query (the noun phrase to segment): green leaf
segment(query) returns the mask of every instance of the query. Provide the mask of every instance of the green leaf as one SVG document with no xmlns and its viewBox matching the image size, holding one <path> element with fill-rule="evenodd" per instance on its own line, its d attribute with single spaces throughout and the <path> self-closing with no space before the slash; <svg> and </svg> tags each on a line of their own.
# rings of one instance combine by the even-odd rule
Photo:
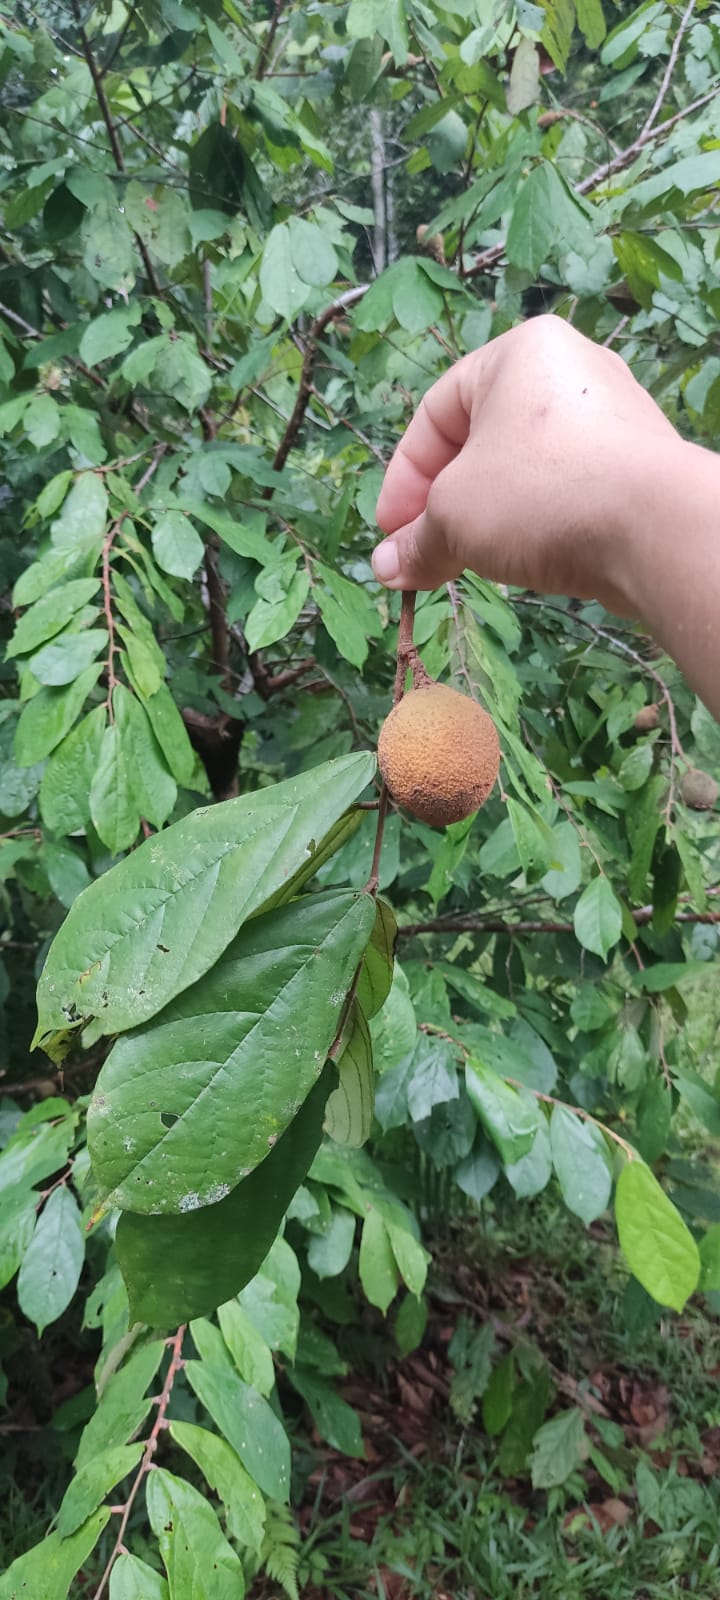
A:
<svg viewBox="0 0 720 1600">
<path fill-rule="evenodd" d="M 338 272 L 338 259 L 334 247 L 321 227 L 298 216 L 289 218 L 288 226 L 290 235 L 290 254 L 292 263 L 301 281 L 313 287 L 323 288 L 332 283 Z"/>
<path fill-rule="evenodd" d="M 63 630 L 76 613 L 90 601 L 96 593 L 99 586 L 99 578 L 80 578 L 65 583 L 60 587 L 54 589 L 35 602 L 19 621 L 6 652 L 7 659 L 37 650 L 40 646 Z"/>
<path fill-rule="evenodd" d="M 549 1131 L 545 1117 L 541 1116 L 538 1123 L 538 1129 L 530 1150 L 520 1160 L 505 1167 L 505 1175 L 514 1191 L 519 1197 L 526 1198 L 534 1196 L 545 1188 L 551 1176 L 553 1166 Z"/>
<path fill-rule="evenodd" d="M 588 48 L 594 50 L 599 48 L 606 36 L 606 26 L 602 8 L 601 0 L 575 0 L 575 5 L 577 24 L 583 34 Z"/>
<path fill-rule="evenodd" d="M 531 884 L 540 880 L 550 867 L 556 865 L 557 861 L 553 831 L 535 811 L 509 797 L 506 804 L 520 861 L 527 883 Z"/>
<path fill-rule="evenodd" d="M 385 1223 L 393 1254 L 402 1279 L 412 1294 L 420 1296 L 425 1286 L 430 1255 L 418 1242 L 409 1228 L 400 1226 L 387 1217 Z"/>
<path fill-rule="evenodd" d="M 593 237 L 591 223 L 555 168 L 548 162 L 542 162 L 532 170 L 521 186 L 514 206 L 506 243 L 508 258 L 516 266 L 536 275 L 545 263 L 556 255 L 573 250 L 583 257 L 593 248 Z"/>
<path fill-rule="evenodd" d="M 51 753 L 73 726 L 101 671 L 101 664 L 96 664 L 86 669 L 72 684 L 62 688 L 43 688 L 25 705 L 18 723 L 15 740 L 15 756 L 20 767 L 33 766 Z"/>
<path fill-rule="evenodd" d="M 131 790 L 138 812 L 157 828 L 161 827 L 174 807 L 177 791 L 175 782 L 169 773 L 161 755 L 143 706 L 136 696 L 119 683 L 113 693 L 113 707 L 122 746 L 124 760 L 127 764 Z"/>
<path fill-rule="evenodd" d="M 146 1397 L 146 1390 L 156 1375 L 165 1351 L 163 1340 L 155 1340 L 135 1348 L 120 1370 L 113 1373 L 105 1384 L 97 1407 L 83 1430 L 75 1460 L 75 1468 L 78 1473 L 99 1455 L 109 1449 L 123 1445 L 137 1433 L 151 1410 L 153 1397 Z"/>
<path fill-rule="evenodd" d="M 389 995 L 393 980 L 395 943 L 397 938 L 397 924 L 393 910 L 385 901 L 378 899 L 376 903 L 376 920 L 360 971 L 357 989 L 357 1001 L 367 1019 L 372 1019 L 383 1007 Z"/>
<path fill-rule="evenodd" d="M 285 571 L 281 574 L 274 575 L 273 587 L 258 599 L 247 617 L 244 629 L 248 650 L 253 651 L 266 647 L 286 635 L 295 623 L 304 605 L 310 590 L 310 578 L 305 570 Z M 257 589 L 260 580 L 255 580 Z"/>
<path fill-rule="evenodd" d="M 622 908 L 607 877 L 602 873 L 591 880 L 577 902 L 573 918 L 576 937 L 582 946 L 606 960 L 610 951 L 620 938 L 622 930 Z"/>
<path fill-rule="evenodd" d="M 245 921 L 283 887 L 373 776 L 374 757 L 355 753 L 258 792 L 199 811 L 152 838 L 80 896 L 53 942 L 38 988 L 38 1027 L 35 1043 L 95 1017 L 95 1035 L 117 1032 L 149 1018 L 211 967 Z M 52 1048 L 63 1050 L 61 1039 Z"/>
<path fill-rule="evenodd" d="M 102 479 L 94 472 L 85 472 L 79 476 L 64 501 L 61 515 L 52 525 L 51 533 L 52 545 L 56 550 L 75 551 L 87 548 L 104 535 L 108 516 L 108 494 Z"/>
<path fill-rule="evenodd" d="M 219 1203 L 181 1216 L 140 1216 L 126 1213 L 121 1216 L 116 1235 L 116 1254 L 128 1289 L 132 1319 L 165 1328 L 208 1313 L 237 1293 L 255 1277 L 270 1248 L 292 1196 L 304 1178 L 320 1145 L 326 1100 L 335 1075 L 329 1064 L 294 1120 L 260 1166 Z"/>
<path fill-rule="evenodd" d="M 459 1057 L 457 1047 L 447 1040 L 421 1033 L 417 1036 L 407 1088 L 407 1108 L 414 1123 L 430 1115 L 434 1106 L 456 1100 L 459 1095 L 457 1064 Z"/>
<path fill-rule="evenodd" d="M 230 1370 L 216 1368 L 203 1361 L 186 1362 L 185 1373 L 191 1387 L 254 1480 L 266 1495 L 282 1502 L 288 1500 L 290 1479 L 290 1444 L 282 1423 L 267 1401 L 253 1388 L 245 1383 Z"/>
<path fill-rule="evenodd" d="M 572 38 L 575 19 L 575 9 L 574 0 L 539 0 L 539 4 L 545 15 L 545 23 L 542 33 L 542 42 L 550 55 L 555 65 L 563 73 L 566 67 Z"/>
<path fill-rule="evenodd" d="M 541 1114 L 530 1098 L 523 1096 L 478 1059 L 473 1058 L 467 1061 L 465 1075 L 468 1094 L 477 1115 L 504 1162 L 509 1163 L 517 1162 L 530 1151 L 537 1133 Z"/>
<path fill-rule="evenodd" d="M 17 1290 L 20 1309 L 36 1326 L 39 1334 L 67 1308 L 77 1287 L 85 1256 L 85 1239 L 78 1206 L 70 1190 L 64 1184 L 50 1195 L 42 1211 L 19 1272 Z"/>
<path fill-rule="evenodd" d="M 717 1292 L 720 1288 L 720 1224 L 713 1224 L 699 1242 L 699 1251 L 701 1262 L 702 1274 L 700 1286 L 704 1292 Z"/>
<path fill-rule="evenodd" d="M 553 1418 L 539 1429 L 534 1438 L 531 1460 L 531 1472 L 533 1489 L 549 1489 L 563 1484 L 587 1456 L 589 1447 L 586 1437 L 583 1413 L 578 1407 L 574 1407 Z"/>
<path fill-rule="evenodd" d="M 270 1348 L 236 1299 L 232 1299 L 218 1307 L 218 1318 L 223 1336 L 240 1376 L 267 1398 L 271 1393 L 275 1382 L 274 1365 Z"/>
<path fill-rule="evenodd" d="M 0 1288 L 4 1288 L 16 1273 L 25 1255 L 36 1225 L 37 1195 L 23 1184 L 4 1187 L 0 1196 Z"/>
<path fill-rule="evenodd" d="M 541 881 L 542 888 L 555 900 L 560 900 L 576 892 L 582 880 L 582 864 L 578 828 L 572 822 L 561 822 L 553 830 L 553 850 L 555 858 L 561 865 L 552 868 L 544 875 Z"/>
<path fill-rule="evenodd" d="M 359 1273 L 362 1286 L 368 1300 L 385 1315 L 397 1291 L 399 1280 L 399 1275 L 386 1223 L 378 1210 L 371 1206 L 368 1210 L 363 1223 L 359 1257 Z"/>
<path fill-rule="evenodd" d="M 79 354 L 82 361 L 90 367 L 125 351 L 132 341 L 134 328 L 139 324 L 141 316 L 141 308 L 139 303 L 135 302 L 123 307 L 119 307 L 92 320 L 85 329 L 79 344 Z"/>
<path fill-rule="evenodd" d="M 263 1498 L 257 1486 L 228 1442 L 216 1433 L 186 1422 L 172 1421 L 169 1429 L 171 1437 L 197 1464 L 210 1486 L 224 1504 L 229 1534 L 240 1543 L 259 1553 L 265 1524 L 265 1508 Z"/>
<path fill-rule="evenodd" d="M 101 651 L 106 651 L 108 640 L 107 631 L 103 628 L 88 628 L 81 632 L 69 631 L 42 647 L 31 659 L 30 667 L 34 677 L 42 684 L 54 687 L 70 684 L 92 663 Z"/>
<path fill-rule="evenodd" d="M 186 1212 L 219 1202 L 264 1159 L 293 1119 L 320 1074 L 338 1027 L 341 1009 L 375 917 L 373 898 L 342 891 L 309 897 L 252 919 L 212 970 L 180 996 L 149 1025 L 119 1040 L 102 1068 L 88 1114 L 88 1141 L 96 1180 L 110 1203 L 135 1212 Z"/>
<path fill-rule="evenodd" d="M 130 748 L 117 723 L 107 724 L 103 731 L 98 762 L 91 781 L 89 801 L 91 819 L 100 838 L 113 856 L 119 855 L 134 843 L 139 829 L 141 814 L 135 796 Z"/>
<path fill-rule="evenodd" d="M 33 1548 L 13 1562 L 0 1579 L 0 1600 L 66 1600 L 77 1572 L 85 1565 L 109 1519 L 110 1511 L 108 1507 L 102 1507 L 68 1539 L 62 1539 L 57 1531 L 48 1534 Z"/>
<path fill-rule="evenodd" d="M 161 392 L 171 397 L 189 413 L 195 412 L 204 405 L 209 396 L 212 384 L 210 370 L 199 354 L 194 336 L 181 332 L 171 340 L 164 338 L 152 370 L 152 382 Z"/>
<path fill-rule="evenodd" d="M 540 67 L 539 54 L 536 46 L 526 37 L 522 37 L 514 53 L 507 92 L 507 109 L 514 116 L 536 103 L 539 97 L 540 81 L 539 71 Z"/>
<path fill-rule="evenodd" d="M 144 708 L 156 739 L 171 773 L 178 785 L 186 787 L 191 786 L 195 763 L 195 755 L 183 719 L 167 686 L 163 682 L 154 693 L 146 696 L 141 688 Z"/>
<path fill-rule="evenodd" d="M 515 1378 L 515 1357 L 512 1349 L 494 1368 L 482 1399 L 482 1415 L 483 1425 L 490 1438 L 498 1437 L 510 1419 Z"/>
<path fill-rule="evenodd" d="M 361 1006 L 357 1002 L 353 1008 L 353 1019 L 350 1034 L 338 1060 L 339 1084 L 329 1096 L 326 1108 L 324 1130 L 337 1144 L 358 1148 L 367 1142 L 372 1127 L 374 1104 L 374 1079 L 371 1036 Z"/>
<path fill-rule="evenodd" d="M 87 1463 L 84 1468 L 73 1477 L 61 1503 L 57 1516 L 57 1531 L 63 1539 L 74 1533 L 98 1507 L 107 1496 L 112 1488 L 123 1480 L 140 1461 L 144 1448 L 144 1441 L 117 1447 L 103 1452 Z"/>
<path fill-rule="evenodd" d="M 169 1593 L 166 1580 L 152 1568 L 135 1556 L 126 1553 L 120 1555 L 113 1567 L 110 1580 L 109 1600 L 169 1600 Z"/>
<path fill-rule="evenodd" d="M 624 1165 L 617 1184 L 615 1210 L 620 1246 L 630 1269 L 648 1294 L 659 1303 L 680 1312 L 698 1285 L 700 1274 L 700 1257 L 697 1246 L 688 1228 L 648 1167 L 638 1159 Z"/>
<path fill-rule="evenodd" d="M 395 1321 L 395 1337 L 400 1355 L 404 1356 L 411 1353 L 421 1345 L 428 1320 L 428 1308 L 426 1300 L 407 1294 L 401 1302 Z"/>
<path fill-rule="evenodd" d="M 260 269 L 260 284 L 263 296 L 269 307 L 289 322 L 293 320 L 309 298 L 312 291 L 309 283 L 301 277 L 293 258 L 293 242 L 290 228 L 287 223 L 278 223 L 270 232 L 265 243 Z"/>
<path fill-rule="evenodd" d="M 325 1439 L 333 1448 L 352 1458 L 365 1459 L 365 1449 L 362 1437 L 360 1420 L 355 1410 L 337 1394 L 329 1383 L 316 1375 L 296 1367 L 290 1375 L 293 1386 L 305 1401 L 321 1438 Z"/>
<path fill-rule="evenodd" d="M 609 1202 L 612 1184 L 612 1166 L 606 1141 L 598 1128 L 575 1115 L 561 1104 L 553 1107 L 550 1125 L 550 1132 L 553 1162 L 565 1203 L 572 1212 L 588 1225 L 603 1213 Z"/>
<path fill-rule="evenodd" d="M 333 1207 L 330 1224 L 321 1234 L 311 1234 L 308 1246 L 308 1264 L 319 1278 L 333 1278 L 343 1272 L 350 1259 L 355 1237 L 356 1219 L 354 1215 L 343 1207 Z"/>
<path fill-rule="evenodd" d="M 204 559 L 204 543 L 187 516 L 178 511 L 168 510 L 155 521 L 152 533 L 152 545 L 154 556 L 162 570 L 174 576 L 190 580 Z"/>
<path fill-rule="evenodd" d="M 148 1516 L 159 1545 L 160 1551 L 168 1576 L 171 1600 L 184 1600 L 185 1595 L 195 1600 L 242 1600 L 246 1589 L 240 1559 L 222 1534 L 216 1514 L 206 1499 L 190 1484 L 162 1468 L 157 1468 L 148 1476 L 146 1492 Z"/>
</svg>

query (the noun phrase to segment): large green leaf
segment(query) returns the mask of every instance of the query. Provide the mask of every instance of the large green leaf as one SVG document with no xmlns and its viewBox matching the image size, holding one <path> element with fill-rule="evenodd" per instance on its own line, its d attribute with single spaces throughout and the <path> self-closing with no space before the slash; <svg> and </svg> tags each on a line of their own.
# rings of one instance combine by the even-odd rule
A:
<svg viewBox="0 0 720 1600">
<path fill-rule="evenodd" d="M 531 1098 L 520 1093 L 479 1060 L 471 1058 L 466 1065 L 466 1082 L 468 1094 L 476 1113 L 503 1160 L 509 1163 L 517 1162 L 530 1151 L 537 1133 L 541 1112 Z"/>
<path fill-rule="evenodd" d="M 245 1383 L 229 1369 L 215 1367 L 204 1361 L 189 1361 L 184 1370 L 192 1388 L 259 1487 L 271 1498 L 284 1502 L 288 1498 L 290 1481 L 290 1444 L 283 1425 L 269 1403 L 251 1386 Z"/>
<path fill-rule="evenodd" d="M 208 1314 L 236 1294 L 255 1277 L 272 1244 L 290 1200 L 307 1173 L 320 1144 L 326 1100 L 336 1075 L 329 1064 L 297 1115 L 265 1160 L 220 1203 L 179 1216 L 142 1216 L 125 1213 L 120 1218 L 116 1236 L 116 1253 L 128 1290 L 132 1318 L 161 1328 Z"/>
<path fill-rule="evenodd" d="M 38 1026 L 35 1038 L 55 1057 L 62 1057 L 74 1029 L 93 1020 L 92 1037 L 123 1030 L 156 1014 L 172 998 L 210 968 L 246 919 L 281 889 L 370 780 L 374 770 L 374 757 L 361 753 L 344 757 L 273 787 L 194 813 L 145 843 L 79 896 L 53 943 L 38 988 Z"/>
<path fill-rule="evenodd" d="M 638 1159 L 624 1165 L 617 1185 L 615 1207 L 620 1246 L 631 1270 L 648 1294 L 662 1305 L 681 1311 L 699 1283 L 701 1266 L 699 1251 L 690 1231 L 648 1167 Z"/>
<path fill-rule="evenodd" d="M 620 937 L 622 929 L 622 908 L 607 877 L 603 874 L 592 879 L 577 902 L 573 918 L 576 937 L 582 946 L 605 959 Z"/>
<path fill-rule="evenodd" d="M 583 1120 L 561 1105 L 553 1107 L 550 1129 L 553 1162 L 565 1202 L 571 1211 L 588 1224 L 602 1214 L 609 1202 L 612 1184 L 612 1168 L 607 1143 L 599 1129 L 592 1124 Z"/>
<path fill-rule="evenodd" d="M 36 1326 L 40 1334 L 50 1322 L 55 1321 L 67 1307 L 77 1288 L 85 1254 L 85 1241 L 79 1210 L 73 1195 L 65 1185 L 51 1193 L 44 1207 L 22 1263 L 18 1279 L 18 1300 L 21 1310 Z"/>
<path fill-rule="evenodd" d="M 243 1570 L 238 1556 L 222 1533 L 215 1511 L 196 1488 L 163 1468 L 158 1468 L 148 1476 L 146 1495 L 149 1520 L 157 1538 L 168 1577 L 170 1600 L 241 1600 L 245 1592 Z"/>
<path fill-rule="evenodd" d="M 0 1600 L 67 1600 L 76 1574 L 89 1557 L 110 1517 L 109 1506 L 98 1509 L 70 1538 L 62 1539 L 57 1531 L 48 1535 L 24 1555 L 15 1560 L 0 1579 Z"/>
<path fill-rule="evenodd" d="M 110 1205 L 153 1214 L 190 1211 L 219 1202 L 263 1160 L 294 1117 L 319 1076 L 340 1022 L 341 1009 L 375 919 L 372 897 L 341 891 L 301 899 L 250 921 L 215 967 L 149 1024 L 118 1041 L 100 1073 L 88 1116 L 88 1141 L 96 1178 Z"/>
<path fill-rule="evenodd" d="M 265 1504 L 262 1494 L 230 1444 L 216 1433 L 191 1423 L 177 1421 L 170 1424 L 170 1436 L 197 1464 L 210 1486 L 224 1503 L 227 1518 L 228 1532 L 240 1543 L 256 1551 L 260 1550 L 265 1523 Z"/>
</svg>

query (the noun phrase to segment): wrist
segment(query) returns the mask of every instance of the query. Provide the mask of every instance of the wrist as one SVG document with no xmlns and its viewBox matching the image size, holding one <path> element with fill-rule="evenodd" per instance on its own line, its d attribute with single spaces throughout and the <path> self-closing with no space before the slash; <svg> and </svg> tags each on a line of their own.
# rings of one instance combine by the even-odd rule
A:
<svg viewBox="0 0 720 1600">
<path fill-rule="evenodd" d="M 629 612 L 655 629 L 664 618 L 666 595 L 677 562 L 687 559 L 687 546 L 700 532 L 688 516 L 689 489 L 698 468 L 693 455 L 708 455 L 686 441 L 668 424 L 650 435 L 646 433 L 623 448 L 624 462 L 612 475 L 614 505 L 606 529 L 607 568 L 610 583 L 617 592 L 625 596 Z"/>
</svg>

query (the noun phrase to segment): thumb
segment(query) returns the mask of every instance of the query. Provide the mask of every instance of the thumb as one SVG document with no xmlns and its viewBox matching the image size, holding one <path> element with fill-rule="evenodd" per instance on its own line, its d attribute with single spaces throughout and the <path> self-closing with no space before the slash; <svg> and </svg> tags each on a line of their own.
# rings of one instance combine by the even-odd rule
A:
<svg viewBox="0 0 720 1600">
<path fill-rule="evenodd" d="M 429 503 L 425 510 L 415 518 L 386 537 L 376 547 L 372 556 L 372 565 L 376 579 L 390 589 L 409 590 L 431 590 L 457 577 L 463 569 L 464 563 L 453 551 L 449 543 L 443 521 L 431 514 Z M 435 492 L 431 489 L 430 501 Z"/>
</svg>

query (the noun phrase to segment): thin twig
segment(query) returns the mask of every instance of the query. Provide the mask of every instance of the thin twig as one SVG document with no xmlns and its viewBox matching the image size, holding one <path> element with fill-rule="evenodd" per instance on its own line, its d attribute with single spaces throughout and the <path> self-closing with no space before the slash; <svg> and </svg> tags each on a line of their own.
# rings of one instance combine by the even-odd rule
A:
<svg viewBox="0 0 720 1600">
<path fill-rule="evenodd" d="M 654 125 L 661 109 L 669 89 L 673 73 L 676 65 L 683 36 L 689 24 L 696 5 L 696 0 L 689 0 L 678 27 L 673 43 L 663 77 L 655 100 L 640 133 L 641 139 L 647 136 Z"/>
<path fill-rule="evenodd" d="M 115 1562 L 124 1549 L 124 1537 L 133 1506 L 142 1484 L 152 1465 L 160 1433 L 165 1425 L 165 1418 L 175 1379 L 184 1364 L 182 1358 L 182 1347 L 187 1325 L 181 1324 L 170 1341 L 171 1357 L 163 1388 L 156 1401 L 157 1411 L 139 1466 L 127 1499 L 123 1506 L 110 1508 L 120 1513 L 121 1518 L 115 1542 L 99 1584 L 94 1593 L 93 1600 L 101 1600 L 109 1582 Z"/>
<path fill-rule="evenodd" d="M 266 73 L 268 67 L 277 29 L 287 0 L 275 0 L 274 12 L 260 50 L 253 76 L 258 81 L 262 81 Z"/>
<path fill-rule="evenodd" d="M 569 921 L 529 920 L 513 922 L 503 918 L 483 918 L 470 913 L 466 914 L 459 913 L 412 924 L 398 924 L 398 937 L 408 938 L 427 933 L 437 934 L 470 932 L 482 934 L 497 934 L 509 936 L 543 934 L 567 935 L 575 933 L 574 923 Z M 720 925 L 720 912 L 677 912 L 674 919 L 675 923 Z M 629 911 L 630 915 L 639 927 L 651 922 L 655 908 L 649 905 Z"/>
<path fill-rule="evenodd" d="M 701 96 L 660 124 L 656 124 L 646 132 L 641 132 L 633 143 L 617 155 L 595 169 L 589 176 L 576 186 L 576 193 L 584 194 L 596 188 L 609 177 L 625 169 L 647 145 L 695 112 L 711 102 L 720 94 L 720 84 Z"/>
<path fill-rule="evenodd" d="M 345 292 L 319 315 L 312 324 L 305 340 L 305 350 L 296 401 L 272 463 L 274 471 L 282 470 L 301 428 L 312 392 L 314 370 L 317 359 L 317 349 L 318 341 L 328 324 L 362 298 L 368 286 L 360 285 Z M 271 486 L 263 491 L 263 499 L 271 499 L 273 491 Z"/>
<path fill-rule="evenodd" d="M 101 73 L 91 47 L 82 19 L 79 0 L 73 0 L 73 8 L 83 52 L 92 80 L 99 109 L 107 130 L 113 158 L 117 171 L 123 175 L 126 171 L 124 158 L 116 126 L 112 117 Z M 146 246 L 138 233 L 134 231 L 135 240 L 142 258 L 148 280 L 156 296 L 161 296 L 161 287 Z"/>
</svg>

